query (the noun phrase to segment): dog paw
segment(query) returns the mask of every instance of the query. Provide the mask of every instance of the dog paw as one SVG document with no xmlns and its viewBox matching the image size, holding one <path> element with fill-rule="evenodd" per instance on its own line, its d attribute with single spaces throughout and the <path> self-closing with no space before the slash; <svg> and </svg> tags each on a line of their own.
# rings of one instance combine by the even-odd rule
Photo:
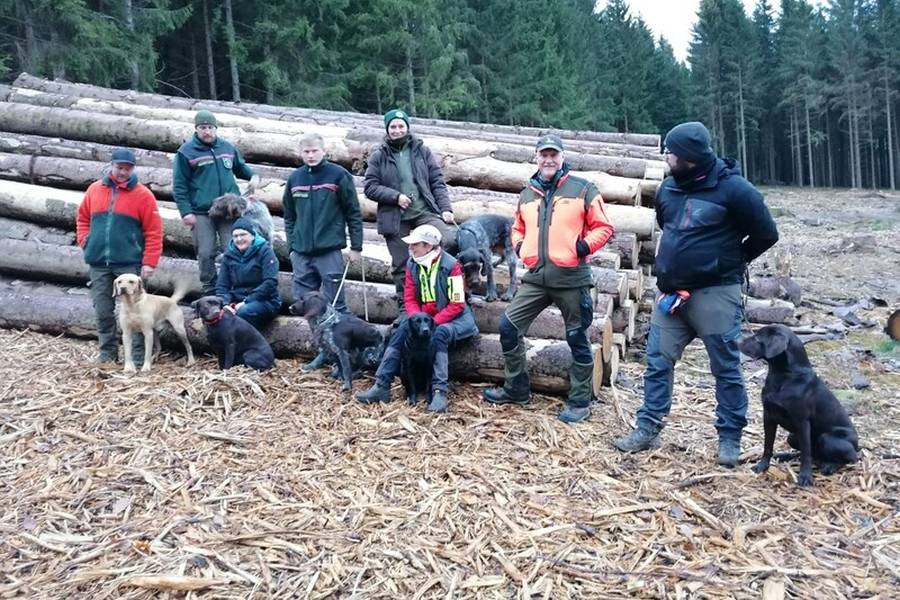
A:
<svg viewBox="0 0 900 600">
<path fill-rule="evenodd" d="M 341 391 L 344 392 L 351 392 L 352 390 L 352 385 L 350 384 L 345 382 L 341 387 Z"/>
<path fill-rule="evenodd" d="M 493 302 L 497 301 L 498 297 L 495 295 L 489 295 L 485 296 L 485 301 L 488 302 Z"/>
<path fill-rule="evenodd" d="M 814 485 L 813 480 L 811 474 L 801 473 L 798 478 L 798 486 L 803 487 L 810 487 Z"/>
<path fill-rule="evenodd" d="M 150 365 L 143 365 L 141 369 L 141 372 L 145 373 L 149 373 L 151 370 L 151 369 Z"/>
<path fill-rule="evenodd" d="M 512 301 L 513 297 L 514 296 L 508 293 L 504 293 L 500 298 L 503 302 L 508 302 Z"/>
<path fill-rule="evenodd" d="M 127 373 L 135 373 L 136 371 L 136 367 L 132 364 L 126 364 L 124 367 L 124 372 Z"/>
</svg>

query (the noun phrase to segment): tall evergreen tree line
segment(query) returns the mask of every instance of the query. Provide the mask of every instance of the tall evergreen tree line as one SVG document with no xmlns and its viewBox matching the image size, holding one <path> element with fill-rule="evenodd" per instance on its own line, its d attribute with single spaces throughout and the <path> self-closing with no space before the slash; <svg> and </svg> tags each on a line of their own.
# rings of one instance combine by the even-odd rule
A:
<svg viewBox="0 0 900 600">
<path fill-rule="evenodd" d="M 9 0 L 0 4 L 0 78 L 11 79 L 20 71 L 107 86 L 199 97 L 380 113 L 398 105 L 419 116 L 521 125 L 664 133 L 680 120 L 698 119 L 710 126 L 718 153 L 734 157 L 752 180 L 814 186 L 895 187 L 900 158 L 896 91 L 900 58 L 900 0 L 830 0 L 820 7 L 805 0 L 760 0 L 749 16 L 739 0 L 702 0 L 688 60 L 689 68 L 675 59 L 671 46 L 629 13 L 626 0 L 611 0 L 599 13 L 591 0 L 304 0 Z"/>
</svg>

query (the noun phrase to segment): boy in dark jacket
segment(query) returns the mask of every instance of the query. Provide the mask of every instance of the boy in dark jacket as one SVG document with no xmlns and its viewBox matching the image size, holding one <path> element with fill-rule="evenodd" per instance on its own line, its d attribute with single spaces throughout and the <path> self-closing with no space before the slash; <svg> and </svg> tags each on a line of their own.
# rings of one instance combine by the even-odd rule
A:
<svg viewBox="0 0 900 600">
<path fill-rule="evenodd" d="M 318 134 L 307 134 L 300 139 L 301 155 L 305 164 L 294 171 L 286 183 L 283 199 L 285 229 L 293 273 L 292 291 L 295 301 L 308 292 L 322 290 L 335 305 L 336 311 L 347 312 L 343 289 L 338 293 L 345 266 L 341 250 L 347 246 L 348 232 L 350 239 L 350 261 L 361 260 L 363 238 L 362 215 L 352 176 L 346 169 L 325 159 L 324 139 Z M 312 362 L 303 366 L 307 369 L 316 368 L 323 365 L 327 355 L 322 351 Z"/>
<path fill-rule="evenodd" d="M 256 329 L 260 329 L 271 321 L 279 312 L 281 303 L 278 287 L 278 261 L 270 244 L 260 235 L 256 233 L 253 222 L 249 218 L 241 217 L 235 221 L 232 227 L 232 241 L 229 243 L 218 270 L 216 295 L 221 298 L 227 309 L 252 324 Z"/>
<path fill-rule="evenodd" d="M 259 178 L 247 164 L 235 146 L 217 135 L 217 120 L 211 112 L 202 109 L 195 114 L 195 135 L 178 149 L 174 159 L 173 192 L 176 204 L 184 222 L 191 230 L 195 251 L 199 266 L 204 295 L 214 294 L 216 273 L 215 262 L 216 255 L 229 243 L 231 223 L 223 222 L 218 230 L 208 215 L 213 200 L 225 194 L 240 194 L 235 177 L 251 181 L 247 193 L 252 194 L 258 186 Z"/>
<path fill-rule="evenodd" d="M 716 383 L 716 427 L 719 439 L 718 464 L 734 468 L 739 460 L 741 435 L 746 423 L 747 399 L 740 366 L 740 353 L 737 345 L 743 316 L 741 282 L 746 265 L 777 242 L 778 235 L 775 224 L 759 192 L 738 171 L 733 160 L 718 158 L 712 149 L 708 129 L 698 121 L 677 125 L 666 136 L 666 159 L 672 173 L 661 185 L 656 198 L 657 221 L 664 231 L 655 263 L 660 297 L 653 311 L 647 349 L 647 367 L 644 378 L 644 402 L 637 415 L 637 427 L 632 433 L 613 442 L 619 450 L 630 452 L 645 450 L 655 445 L 672 401 L 674 366 L 687 344 L 697 337 L 703 339 Z"/>
<path fill-rule="evenodd" d="M 456 228 L 448 191 L 441 169 L 432 153 L 421 140 L 409 133 L 409 117 L 403 110 L 395 109 L 384 114 L 384 122 L 387 134 L 385 141 L 369 158 L 364 183 L 365 195 L 377 203 L 377 231 L 384 237 L 392 258 L 392 273 L 399 304 L 402 310 L 405 269 L 408 258 L 408 246 L 401 239 L 422 224 L 429 224 L 441 231 L 443 248 L 453 247 L 456 239 Z"/>
<path fill-rule="evenodd" d="M 97 363 L 115 363 L 118 353 L 113 282 L 119 275 L 127 273 L 138 274 L 145 279 L 151 275 L 158 263 L 162 249 L 162 224 L 155 198 L 147 187 L 139 183 L 134 173 L 135 155 L 130 149 L 118 148 L 113 151 L 108 174 L 88 188 L 77 212 L 76 228 L 78 245 L 83 249 L 85 262 L 90 266 L 90 291 L 96 315 L 100 350 Z M 144 362 L 144 337 L 138 333 L 133 336 L 133 356 L 136 363 Z"/>
</svg>

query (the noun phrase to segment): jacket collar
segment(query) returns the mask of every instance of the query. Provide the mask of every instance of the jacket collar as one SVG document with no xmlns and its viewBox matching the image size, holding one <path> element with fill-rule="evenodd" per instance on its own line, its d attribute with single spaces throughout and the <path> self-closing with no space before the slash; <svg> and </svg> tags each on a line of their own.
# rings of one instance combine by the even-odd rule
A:
<svg viewBox="0 0 900 600">
<path fill-rule="evenodd" d="M 218 149 L 221 144 L 221 138 L 217 135 L 215 139 L 212 144 L 208 144 L 202 141 L 199 137 L 196 132 L 193 135 L 193 141 L 195 148 L 202 150 L 211 149 Z"/>
<path fill-rule="evenodd" d="M 103 176 L 102 181 L 103 185 L 112 188 L 116 188 L 130 191 L 134 189 L 138 183 L 138 179 L 136 174 L 133 172 L 128 181 L 124 183 L 120 183 L 112 180 L 108 173 Z"/>
<path fill-rule="evenodd" d="M 683 192 L 693 192 L 715 188 L 723 175 L 727 175 L 731 173 L 731 167 L 735 164 L 733 159 L 725 159 L 717 158 L 712 167 L 705 173 L 700 174 L 687 185 L 681 184 L 680 186 L 671 175 L 669 178 L 666 187 L 673 190 Z"/>
<path fill-rule="evenodd" d="M 316 174 L 322 171 L 328 163 L 328 158 L 323 158 L 317 165 L 313 166 L 304 165 L 308 173 L 312 174 Z"/>
<path fill-rule="evenodd" d="M 529 186 L 533 191 L 541 196 L 545 196 L 545 190 L 554 190 L 562 187 L 568 179 L 570 168 L 567 162 L 564 162 L 562 166 L 556 173 L 550 182 L 546 182 L 541 179 L 539 170 L 533 174 L 529 182 Z"/>
</svg>

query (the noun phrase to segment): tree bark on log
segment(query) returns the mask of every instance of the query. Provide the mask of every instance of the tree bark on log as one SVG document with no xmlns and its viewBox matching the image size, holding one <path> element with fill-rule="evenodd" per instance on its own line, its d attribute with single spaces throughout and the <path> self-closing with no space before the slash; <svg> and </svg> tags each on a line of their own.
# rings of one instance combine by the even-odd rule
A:
<svg viewBox="0 0 900 600">
<path fill-rule="evenodd" d="M 796 307 L 789 302 L 782 300 L 775 299 L 763 300 L 744 296 L 746 316 L 750 322 L 764 324 L 792 324 L 796 322 Z"/>
<path fill-rule="evenodd" d="M 50 284 L 15 282 L 0 279 L 0 327 L 11 329 L 30 329 L 43 332 L 82 338 L 91 338 L 97 335 L 93 308 L 86 289 L 72 290 Z M 498 335 L 482 334 L 455 347 L 450 356 L 450 374 L 455 380 L 484 382 L 503 382 L 503 359 Z M 568 391 L 571 356 L 566 342 L 546 340 L 527 340 L 528 369 L 533 390 L 554 394 L 563 394 Z M 310 356 L 314 353 L 314 339 L 305 320 L 299 317 L 278 317 L 264 331 L 277 357 Z M 183 307 L 189 338 L 196 350 L 208 351 L 208 344 L 192 309 Z M 179 349 L 181 343 L 171 335 L 164 335 L 161 340 L 164 346 Z M 383 332 L 389 326 L 379 326 Z"/>
<path fill-rule="evenodd" d="M 330 121 L 346 118 L 354 118 L 371 122 L 373 127 L 381 127 L 382 115 L 341 112 L 318 109 L 303 109 L 251 103 L 238 103 L 210 100 L 200 100 L 124 90 L 118 90 L 85 84 L 52 81 L 23 73 L 15 79 L 14 86 L 51 93 L 156 106 L 170 107 L 193 111 L 204 109 L 231 114 L 249 114 L 264 113 L 284 118 L 298 118 L 313 117 Z M 480 133 L 502 133 L 535 139 L 548 133 L 553 133 L 563 138 L 613 144 L 631 145 L 645 147 L 655 151 L 658 157 L 660 149 L 660 136 L 655 134 L 646 134 L 584 131 L 512 126 L 420 118 L 411 120 L 415 127 L 431 127 L 445 129 L 463 130 L 473 135 Z"/>
<path fill-rule="evenodd" d="M 775 298 L 789 301 L 794 304 L 799 304 L 802 298 L 802 290 L 799 284 L 791 277 L 778 275 L 770 276 L 754 277 L 750 279 L 748 289 L 749 296 L 762 299 L 770 299 Z"/>
<path fill-rule="evenodd" d="M 225 114 L 218 117 L 220 134 L 234 142 L 249 157 L 255 157 L 260 150 L 259 134 L 273 134 L 277 136 L 301 136 L 308 133 L 319 133 L 326 141 L 326 149 L 331 159 L 351 167 L 354 161 L 364 159 L 382 143 L 384 136 L 383 128 L 343 123 L 321 125 L 313 122 L 279 121 L 262 116 L 252 117 Z M 38 91 L 14 89 L 8 96 L 9 105 L 28 105 L 56 110 L 61 109 L 120 118 L 165 122 L 171 125 L 192 124 L 194 112 L 188 110 L 152 107 L 119 102 L 42 93 Z M 494 158 L 499 166 L 526 163 L 533 174 L 535 167 L 531 163 L 534 156 L 533 141 L 525 145 L 503 144 L 481 140 L 425 135 L 422 139 L 439 158 L 462 157 L 470 158 L 479 157 Z M 640 199 L 640 179 L 661 179 L 665 171 L 665 163 L 634 158 L 601 156 L 576 152 L 566 158 L 576 171 L 599 172 L 633 180 L 634 197 Z M 281 164 L 297 164 L 299 152 L 295 138 L 292 147 L 285 147 L 285 158 L 268 159 Z"/>
<path fill-rule="evenodd" d="M 639 245 L 637 235 L 632 232 L 617 230 L 616 232 L 603 249 L 618 253 L 621 258 L 621 268 L 632 269 L 636 268 L 639 263 Z"/>
<path fill-rule="evenodd" d="M 82 250 L 74 245 L 65 246 L 10 238 L 0 236 L 0 272 L 11 275 L 57 282 L 84 284 L 89 280 L 89 266 L 84 263 Z M 364 316 L 367 308 L 371 322 L 392 323 L 399 314 L 393 286 L 389 284 L 369 283 L 347 280 L 344 287 L 348 307 L 355 315 Z M 168 295 L 174 290 L 177 282 L 187 282 L 189 298 L 198 297 L 201 292 L 197 263 L 193 260 L 172 258 L 163 256 L 157 269 L 147 282 L 147 288 Z M 561 313 L 556 308 L 548 308 L 536 318 L 528 332 L 531 337 L 561 340 L 565 339 L 566 329 Z M 473 304 L 472 309 L 480 331 L 487 333 L 498 333 L 500 321 L 506 309 L 506 302 Z M 605 347 L 611 343 L 612 328 L 606 315 L 596 317 L 588 331 L 589 340 Z M 291 273 L 279 272 L 279 290 L 285 307 L 294 301 L 291 286 Z"/>
</svg>

